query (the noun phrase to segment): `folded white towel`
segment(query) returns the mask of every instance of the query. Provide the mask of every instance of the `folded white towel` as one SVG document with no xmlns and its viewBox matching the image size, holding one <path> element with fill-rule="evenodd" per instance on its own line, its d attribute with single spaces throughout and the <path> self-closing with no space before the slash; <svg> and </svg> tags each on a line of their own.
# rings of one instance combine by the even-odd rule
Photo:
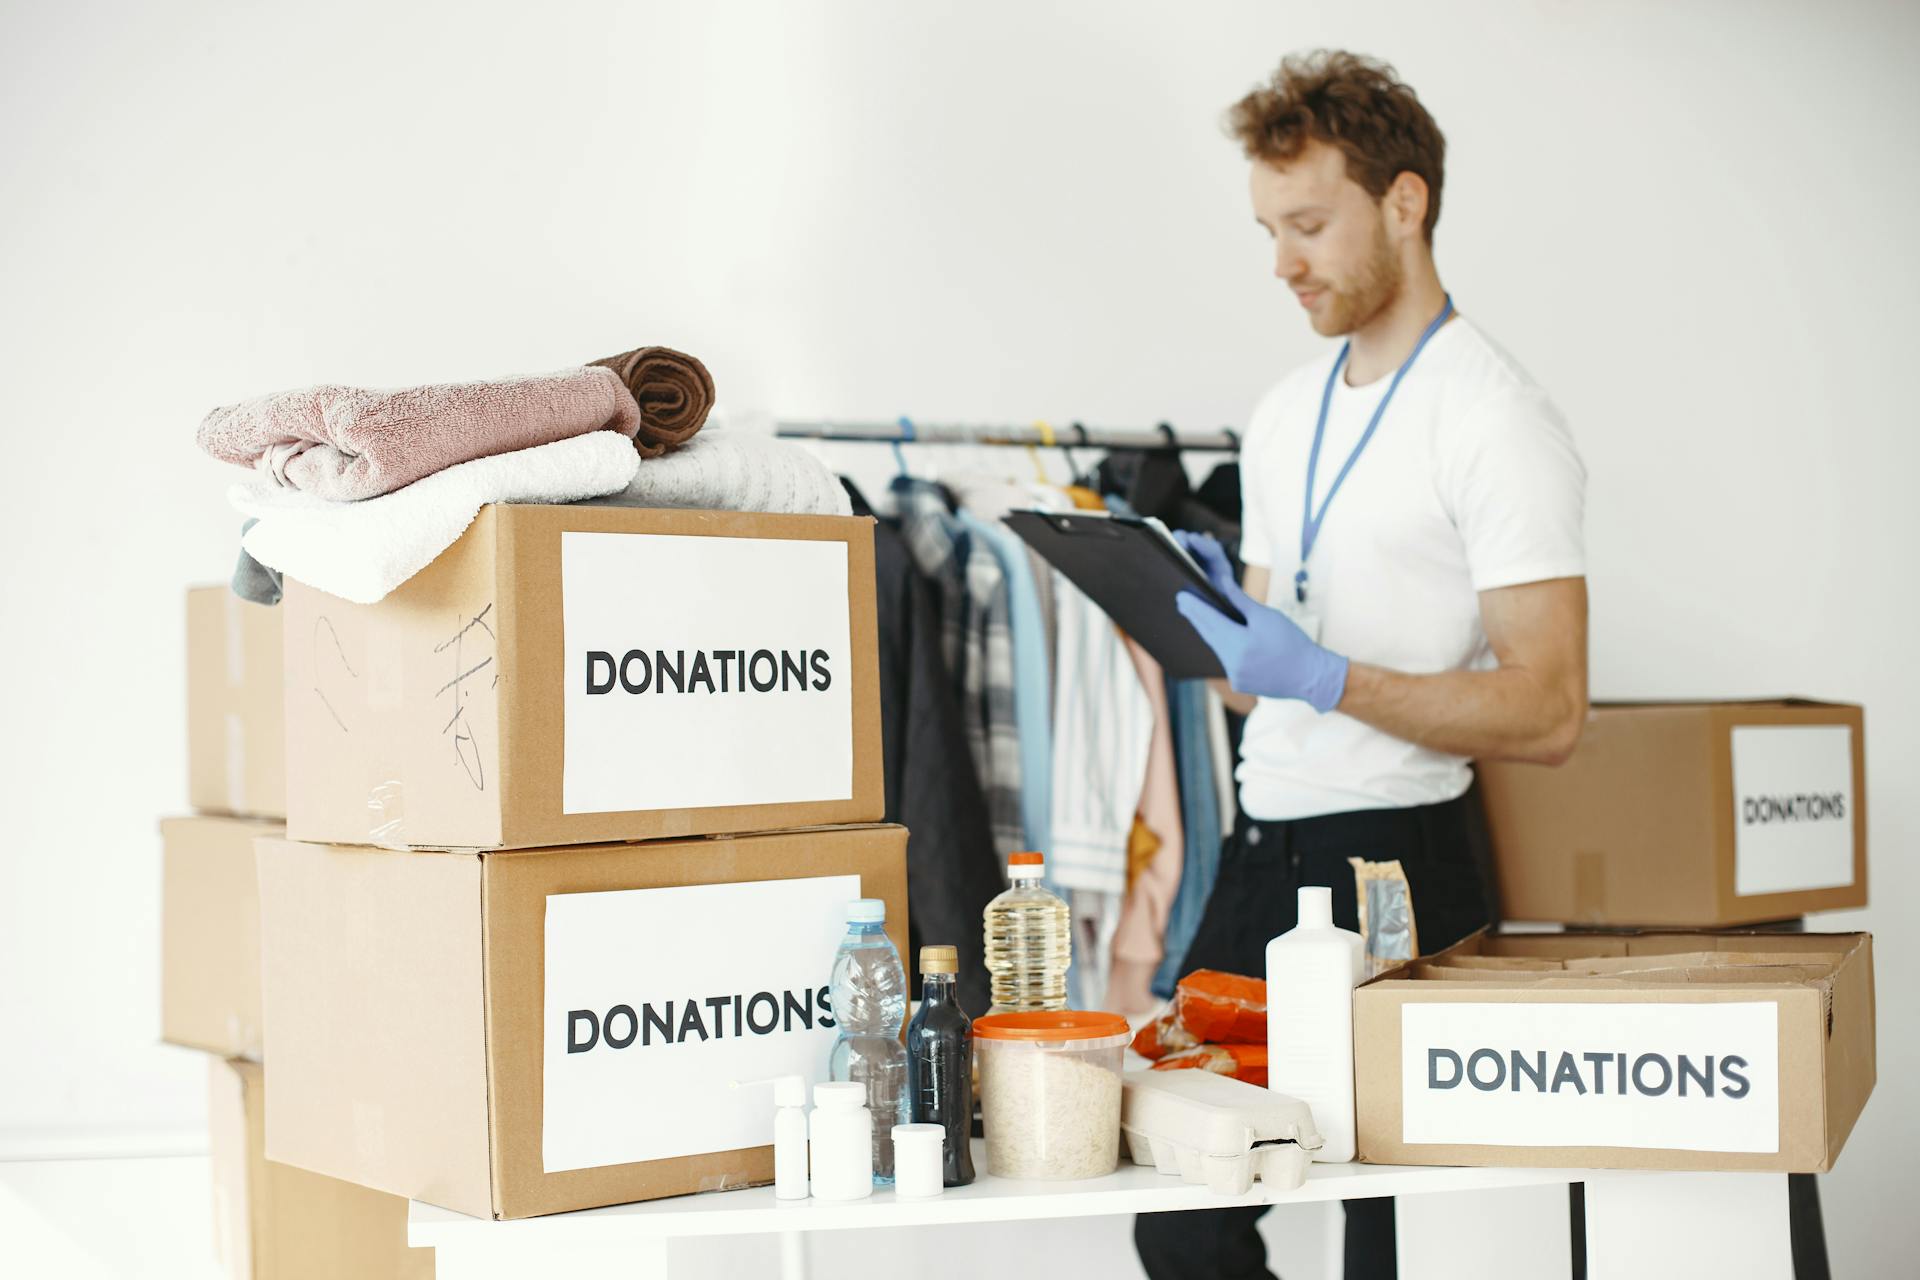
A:
<svg viewBox="0 0 1920 1280">
<path fill-rule="evenodd" d="M 793 514 L 851 515 L 851 502 L 843 485 L 823 463 L 797 445 L 732 429 L 717 429 L 711 424 L 678 450 L 643 462 L 623 491 L 595 499 L 600 503 L 639 507 L 704 509 Z"/>
<path fill-rule="evenodd" d="M 235 509 L 258 520 L 242 537 L 243 548 L 258 561 L 311 586 L 355 603 L 375 603 L 427 565 L 463 533 L 484 504 L 514 502 L 559 504 L 620 492 L 632 481 L 642 462 L 631 438 L 613 431 L 597 431 L 552 443 L 457 464 L 390 493 L 360 501 L 327 501 L 296 490 L 241 484 L 228 492 Z"/>
</svg>

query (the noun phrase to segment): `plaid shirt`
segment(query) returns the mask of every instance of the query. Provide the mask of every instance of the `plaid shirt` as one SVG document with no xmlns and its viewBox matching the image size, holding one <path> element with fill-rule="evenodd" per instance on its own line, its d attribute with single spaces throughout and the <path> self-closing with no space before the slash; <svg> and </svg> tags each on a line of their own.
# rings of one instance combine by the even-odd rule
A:
<svg viewBox="0 0 1920 1280">
<path fill-rule="evenodd" d="M 926 482 L 902 477 L 893 482 L 902 536 L 920 573 L 936 585 L 940 604 L 942 656 L 956 689 L 960 688 L 965 671 L 967 622 L 970 609 L 960 531 L 937 487 Z"/>
<path fill-rule="evenodd" d="M 991 547 L 981 545 L 950 511 L 936 485 L 904 478 L 894 482 L 903 535 L 920 571 L 938 584 L 942 603 L 942 646 L 951 676 L 960 692 L 968 743 L 983 788 L 995 849 L 1002 856 L 1021 848 L 1024 842 L 1020 800 L 1022 776 L 1014 697 L 1014 671 L 1009 589 L 1001 566 Z"/>
</svg>

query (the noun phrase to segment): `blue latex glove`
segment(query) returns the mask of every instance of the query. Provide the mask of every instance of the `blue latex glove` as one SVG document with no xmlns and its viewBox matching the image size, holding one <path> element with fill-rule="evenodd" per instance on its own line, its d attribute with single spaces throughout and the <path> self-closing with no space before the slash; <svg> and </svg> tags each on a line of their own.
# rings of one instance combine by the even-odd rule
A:
<svg viewBox="0 0 1920 1280">
<path fill-rule="evenodd" d="M 1343 697 L 1348 671 L 1348 660 L 1314 643 L 1288 615 L 1251 599 L 1235 580 L 1224 550 L 1211 536 L 1178 531 L 1174 536 L 1202 567 L 1210 581 L 1248 621 L 1238 624 L 1196 593 L 1184 590 L 1176 597 L 1176 606 L 1220 660 L 1233 690 L 1265 697 L 1300 699 L 1323 713 L 1332 710 Z"/>
</svg>

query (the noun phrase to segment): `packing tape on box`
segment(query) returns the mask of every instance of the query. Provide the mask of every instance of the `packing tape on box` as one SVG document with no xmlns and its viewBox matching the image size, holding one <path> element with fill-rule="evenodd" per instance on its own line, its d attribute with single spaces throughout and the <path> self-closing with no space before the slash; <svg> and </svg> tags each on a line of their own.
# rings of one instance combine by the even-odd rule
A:
<svg viewBox="0 0 1920 1280">
<path fill-rule="evenodd" d="M 378 847 L 405 848 L 405 812 L 403 783 L 397 779 L 376 779 L 368 785 L 367 808 L 369 819 L 367 843 Z"/>
<path fill-rule="evenodd" d="M 225 635 L 224 652 L 227 682 L 230 691 L 237 691 L 244 685 L 246 676 L 245 641 L 242 609 L 249 606 L 229 590 L 224 593 L 224 611 L 223 616 Z"/>
<path fill-rule="evenodd" d="M 224 715 L 225 741 L 225 766 L 224 775 L 226 803 L 229 813 L 242 814 L 248 813 L 246 785 L 247 759 L 247 742 L 244 718 L 239 711 L 229 710 Z"/>
<path fill-rule="evenodd" d="M 1577 922 L 1604 919 L 1607 896 L 1605 854 L 1596 850 L 1576 850 L 1573 855 L 1573 881 L 1574 917 Z"/>
<path fill-rule="evenodd" d="M 377 716 L 398 712 L 405 705 L 407 664 L 399 630 L 375 627 L 358 635 L 364 648 L 347 669 L 361 685 L 367 713 Z M 404 848 L 407 834 L 404 779 L 385 773 L 385 764 L 371 764 L 366 777 L 367 843 L 380 847 Z M 455 725 L 449 724 L 442 733 L 459 732 Z M 339 651 L 343 663 L 348 662 L 344 646 Z"/>
<path fill-rule="evenodd" d="M 262 1036 L 258 1020 L 236 1010 L 228 1012 L 226 1019 L 226 1044 L 231 1047 L 235 1057 L 256 1061 L 259 1059 Z"/>
<path fill-rule="evenodd" d="M 700 1193 L 750 1188 L 757 1185 L 767 1185 L 739 1172 L 725 1172 L 720 1174 L 711 1174 L 701 1177 L 698 1189 Z"/>
</svg>

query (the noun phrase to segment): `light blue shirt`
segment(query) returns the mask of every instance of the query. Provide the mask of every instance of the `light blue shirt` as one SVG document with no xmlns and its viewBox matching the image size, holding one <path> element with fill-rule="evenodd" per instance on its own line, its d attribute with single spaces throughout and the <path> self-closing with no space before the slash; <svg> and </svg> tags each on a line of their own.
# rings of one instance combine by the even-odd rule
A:
<svg viewBox="0 0 1920 1280">
<path fill-rule="evenodd" d="M 1023 541 L 1003 525 L 988 522 L 963 508 L 958 519 L 1000 562 L 1008 588 L 1014 663 L 1014 703 L 1021 762 L 1021 818 L 1027 848 L 1050 854 L 1052 847 L 1051 811 L 1052 785 L 1051 677 L 1045 625 L 1031 563 Z"/>
</svg>

